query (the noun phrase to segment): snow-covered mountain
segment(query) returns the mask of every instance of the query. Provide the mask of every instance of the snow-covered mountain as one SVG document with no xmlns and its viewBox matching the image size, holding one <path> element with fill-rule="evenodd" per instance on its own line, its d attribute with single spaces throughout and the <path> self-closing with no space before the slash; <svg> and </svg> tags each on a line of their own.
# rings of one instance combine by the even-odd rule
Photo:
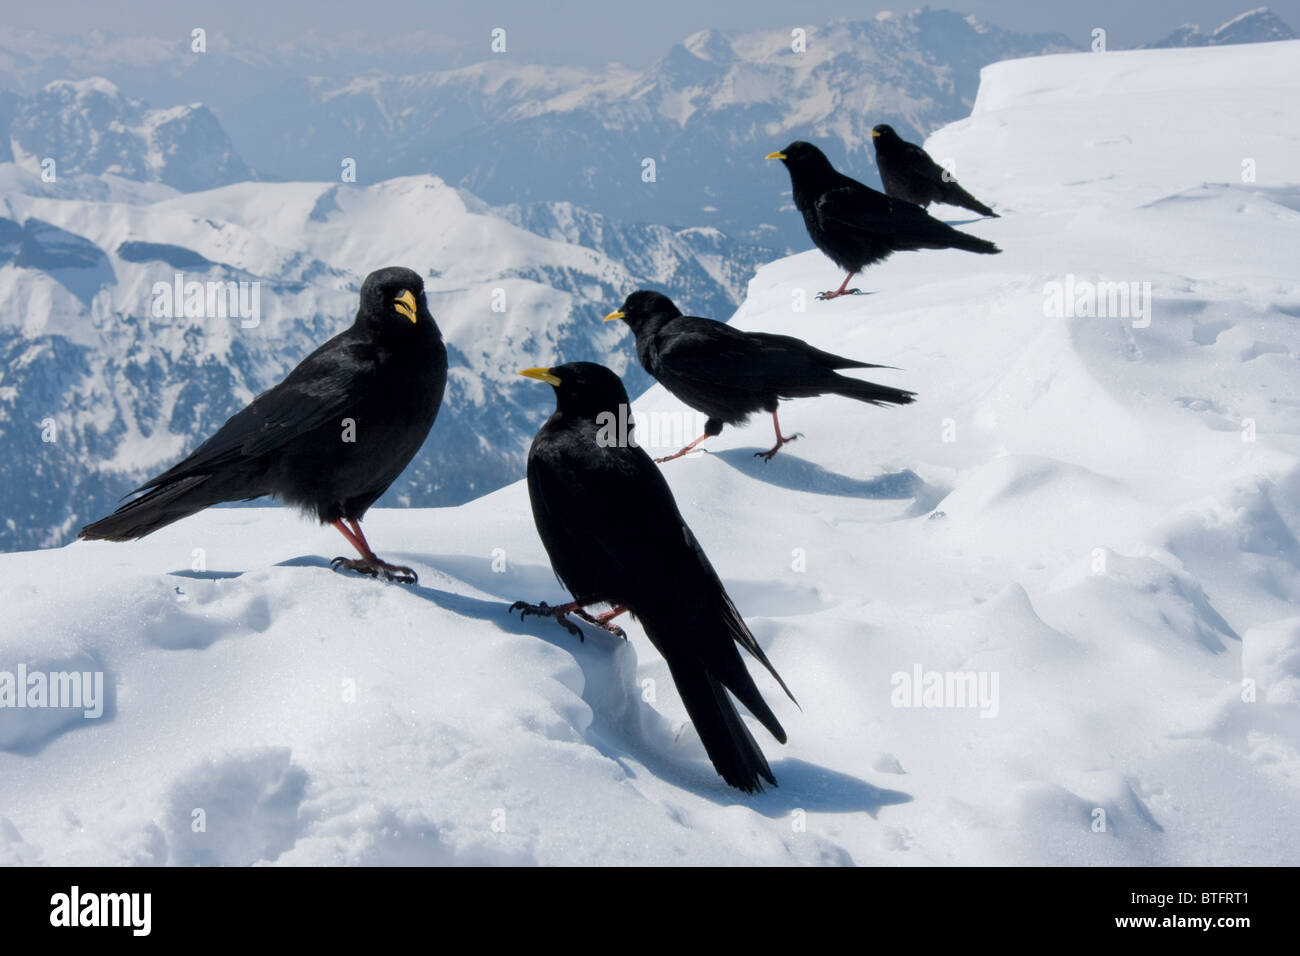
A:
<svg viewBox="0 0 1300 956">
<path fill-rule="evenodd" d="M 249 182 L 191 194 L 108 176 L 61 178 L 52 185 L 10 164 L 0 166 L 0 337 L 0 435 L 7 449 L 0 471 L 6 502 L 0 549 L 59 545 L 142 480 L 191 449 L 255 394 L 272 385 L 325 338 L 351 323 L 360 282 L 372 268 L 401 263 L 424 273 L 431 307 L 449 344 L 452 370 L 447 399 L 429 444 L 387 496 L 388 503 L 423 505 L 458 503 L 505 484 L 521 474 L 526 444 L 542 413 L 513 386 L 517 368 L 595 354 L 624 371 L 628 360 L 615 331 L 598 320 L 642 284 L 675 289 L 702 314 L 729 315 L 758 262 L 772 253 L 728 243 L 711 231 L 615 225 L 570 206 L 498 211 L 430 176 L 399 178 L 371 186 Z M 204 305 L 203 315 L 156 316 L 156 283 L 172 288 L 178 273 L 187 281 L 244 283 L 249 307 L 257 294 L 257 321 Z M 632 383 L 647 382 L 638 368 L 629 371 Z"/>
<path fill-rule="evenodd" d="M 236 153 L 227 133 L 210 110 L 200 103 L 151 110 L 146 104 L 123 94 L 113 83 L 99 76 L 81 80 L 52 82 L 31 97 L 10 96 L 0 107 L 0 161 L 13 161 L 35 172 L 43 172 L 42 164 L 54 159 L 53 175 L 106 173 L 141 182 L 158 182 L 186 192 L 207 189 L 251 179 L 253 173 Z"/>
<path fill-rule="evenodd" d="M 1203 33 L 1198 24 L 1184 24 L 1161 40 L 1146 44 L 1144 48 L 1172 48 L 1266 42 L 1294 39 L 1298 36 L 1285 21 L 1266 7 L 1260 7 L 1234 17 L 1208 33 Z"/>
<path fill-rule="evenodd" d="M 684 513 L 800 708 L 755 674 L 791 739 L 783 748 L 754 727 L 781 786 L 753 799 L 726 788 L 710 768 L 660 659 L 634 623 L 627 643 L 596 632 L 580 643 L 550 622 L 509 616 L 511 600 L 563 599 L 535 534 L 522 482 L 453 509 L 373 511 L 368 535 L 384 555 L 419 569 L 420 587 L 387 586 L 329 571 L 340 537 L 280 508 L 210 510 L 133 544 L 92 543 L 0 557 L 6 599 L 0 670 L 102 674 L 102 710 L 0 708 L 0 862 L 60 864 L 444 863 L 1277 864 L 1300 864 L 1300 286 L 1300 131 L 1293 120 L 1300 42 L 1031 58 L 987 67 L 971 118 L 941 129 L 926 146 L 959 161 L 999 197 L 1003 218 L 965 225 L 1004 248 L 997 258 L 946 252 L 900 254 L 862 277 L 867 296 L 798 305 L 842 276 L 814 251 L 760 269 L 734 322 L 743 328 L 794 333 L 833 351 L 902 367 L 872 373 L 919 393 L 916 405 L 882 411 L 833 397 L 789 403 L 781 422 L 804 435 L 766 466 L 751 455 L 771 440 L 766 421 L 723 433 L 706 453 L 663 468 Z M 533 279 L 507 282 L 512 311 L 493 317 L 477 277 L 493 275 L 496 254 L 532 266 L 542 257 L 580 282 L 603 282 L 600 256 L 517 232 L 500 254 L 499 220 L 458 210 L 456 192 L 422 178 L 351 191 L 291 184 L 276 207 L 258 183 L 138 207 L 25 200 L 51 224 L 22 239 L 46 256 L 94 257 L 49 228 L 91 237 L 124 281 L 146 282 L 116 254 L 137 217 L 174 216 L 173 241 L 209 259 L 286 276 L 263 323 L 336 325 L 334 303 L 351 303 L 336 253 L 373 245 L 376 259 L 403 261 L 418 244 L 457 241 L 482 252 L 433 280 L 435 311 L 466 358 L 486 353 L 483 389 L 518 392 L 515 435 L 553 406 L 545 386 L 491 374 L 544 354 L 571 326 L 540 342 L 528 316 L 547 301 Z M 246 331 L 188 338 L 237 364 L 256 349 Z M 639 414 L 675 413 L 682 407 L 657 386 L 634 400 Z M 301 253 L 276 245 L 315 210 L 321 225 Z M 471 407 L 476 378 L 461 366 L 447 409 Z M 143 372 L 146 353 L 123 350 L 118 388 Z M 113 412 L 87 396 L 77 414 L 109 422 Z M 413 225 L 435 212 L 452 236 Z M 622 358 L 632 353 L 627 337 L 599 342 Z"/>
<path fill-rule="evenodd" d="M 871 20 L 836 22 L 804 28 L 800 38 L 787 31 L 742 32 L 702 31 L 675 45 L 645 71 L 612 68 L 596 71 L 511 63 L 503 57 L 455 70 L 373 77 L 312 88 L 303 107 L 312 122 L 303 142 L 257 137 L 253 163 L 273 170 L 312 161 L 321 167 L 297 175 L 328 175 L 335 156 L 355 154 L 370 176 L 384 177 L 428 168 L 495 204 L 564 200 L 616 219 L 708 227 L 783 247 L 797 247 L 803 239 L 781 211 L 785 191 L 778 171 L 765 168 L 761 156 L 795 138 L 815 139 L 866 177 L 874 176 L 869 128 L 882 120 L 916 135 L 968 114 L 982 66 L 1000 59 L 1073 48 L 1064 35 L 1020 35 L 949 11 L 923 9 L 904 15 L 883 14 Z"/>
<path fill-rule="evenodd" d="M 133 95 L 159 104 L 199 100 L 220 119 L 246 163 L 272 179 L 337 181 L 342 160 L 355 160 L 358 182 L 370 184 L 396 176 L 431 173 L 498 206 L 569 203 L 615 222 L 718 228 L 725 235 L 783 249 L 803 247 L 798 224 L 782 213 L 789 195 L 781 170 L 766 168 L 760 157 L 796 137 L 817 140 L 836 162 L 872 183 L 876 177 L 868 130 L 884 121 L 914 139 L 968 114 L 983 65 L 1002 60 L 1084 47 L 1087 37 L 1017 33 L 954 11 L 924 8 L 905 13 L 763 31 L 706 30 L 684 39 L 644 70 L 611 63 L 599 68 L 538 64 L 507 53 L 464 65 L 439 38 L 412 33 L 400 55 L 367 51 L 340 57 L 337 42 L 307 39 L 289 49 L 261 50 L 213 35 L 207 53 L 195 54 L 178 38 L 79 36 L 57 42 L 50 37 L 0 26 L 0 86 L 29 96 L 50 80 L 107 75 Z M 1218 44 L 1284 39 L 1295 35 L 1281 19 L 1264 8 L 1240 15 L 1207 35 L 1188 25 L 1155 45 Z M 653 181 L 646 182 L 646 160 L 654 160 Z"/>
<path fill-rule="evenodd" d="M 800 247 L 803 237 L 781 210 L 789 195 L 780 170 L 766 168 L 761 156 L 797 137 L 813 138 L 867 179 L 875 177 L 869 130 L 876 122 L 889 122 L 906 135 L 920 136 L 969 112 L 982 66 L 998 60 L 1078 47 L 1060 34 L 1023 35 L 950 11 L 928 9 L 827 23 L 758 32 L 703 31 L 684 40 L 643 71 L 612 64 L 597 69 L 529 63 L 509 54 L 450 69 L 436 52 L 387 58 L 382 70 L 348 71 L 318 60 L 310 44 L 273 58 L 217 41 L 201 56 L 176 43 L 75 38 L 62 48 L 24 33 L 0 30 L 0 84 L 23 91 L 47 78 L 55 62 L 66 77 L 94 69 L 149 101 L 201 100 L 220 118 L 246 162 L 263 174 L 280 179 L 337 181 L 343 159 L 355 160 L 358 182 L 370 184 L 396 176 L 431 173 L 496 205 L 565 202 L 616 221 L 717 228 L 726 234 L 785 249 Z M 654 160 L 653 181 L 647 181 L 646 160 Z"/>
</svg>

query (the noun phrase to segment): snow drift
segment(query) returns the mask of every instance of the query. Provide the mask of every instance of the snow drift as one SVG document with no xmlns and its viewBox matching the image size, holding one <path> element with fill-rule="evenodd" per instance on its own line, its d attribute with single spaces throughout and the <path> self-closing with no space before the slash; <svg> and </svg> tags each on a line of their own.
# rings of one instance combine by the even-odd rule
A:
<svg viewBox="0 0 1300 956">
<path fill-rule="evenodd" d="M 1300 237 L 1300 126 L 1296 117 L 1299 41 L 1254 46 L 1049 57 L 988 67 L 972 117 L 938 132 L 927 147 L 1004 218 L 962 225 L 1005 249 L 1000 257 L 902 253 L 860 278 L 864 296 L 817 304 L 811 294 L 839 283 L 836 268 L 814 251 L 761 268 L 733 321 L 743 328 L 793 333 L 838 353 L 902 367 L 879 380 L 918 391 L 917 405 L 881 411 L 832 397 L 787 405 L 782 424 L 805 435 L 767 466 L 752 457 L 771 438 L 761 420 L 664 469 L 683 510 L 760 642 L 802 704 L 800 711 L 755 674 L 791 738 L 786 748 L 762 740 L 781 787 L 753 799 L 728 790 L 710 768 L 662 663 L 634 624 L 627 644 L 600 632 L 579 643 L 555 625 L 506 615 L 511 600 L 563 599 L 535 536 L 522 483 L 453 509 L 372 512 L 367 531 L 382 554 L 420 570 L 416 589 L 342 577 L 327 568 L 344 543 L 282 510 L 213 510 L 133 545 L 79 544 L 54 551 L 0 555 L 7 607 L 0 670 L 103 672 L 102 716 L 0 708 L 0 860 L 94 864 L 423 863 L 1294 864 L 1300 861 L 1300 332 L 1294 250 Z M 658 387 L 636 400 L 643 413 L 681 409 Z M 541 411 L 550 397 L 520 382 Z"/>
</svg>

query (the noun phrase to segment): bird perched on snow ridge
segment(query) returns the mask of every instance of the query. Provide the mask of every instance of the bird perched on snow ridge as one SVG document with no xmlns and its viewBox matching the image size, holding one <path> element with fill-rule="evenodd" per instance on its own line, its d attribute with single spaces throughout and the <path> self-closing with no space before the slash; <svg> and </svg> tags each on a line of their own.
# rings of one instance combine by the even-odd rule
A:
<svg viewBox="0 0 1300 956">
<path fill-rule="evenodd" d="M 779 400 L 833 394 L 880 406 L 910 404 L 914 393 L 837 374 L 836 370 L 854 368 L 888 368 L 833 355 L 790 336 L 743 331 L 712 319 L 684 316 L 669 298 L 651 290 L 639 290 L 629 295 L 620 309 L 607 315 L 604 321 L 623 320 L 635 333 L 637 355 L 643 367 L 681 401 L 707 416 L 704 434 L 661 462 L 682 456 L 706 439 L 720 433 L 724 424 L 742 425 L 753 412 L 764 411 L 772 414 L 777 443 L 768 451 L 755 454 L 769 461 L 783 445 L 799 435 L 782 436 L 777 413 Z"/>
<path fill-rule="evenodd" d="M 831 299 L 860 291 L 847 289 L 849 280 L 866 266 L 883 260 L 896 251 L 955 248 L 982 254 L 994 254 L 1002 251 L 991 242 L 956 230 L 934 218 L 914 203 L 889 197 L 835 170 L 821 150 L 809 143 L 797 140 L 781 151 L 770 153 L 765 158 L 782 160 L 791 176 L 794 201 L 816 246 L 848 273 L 839 290 L 819 294 L 818 299 Z"/>
<path fill-rule="evenodd" d="M 761 791 L 764 781 L 775 786 L 776 778 L 728 694 L 732 694 L 783 744 L 788 738 L 758 689 L 735 645 L 746 648 L 790 694 L 741 617 L 680 512 L 660 470 L 636 443 L 602 441 L 600 419 L 607 413 L 616 417 L 629 400 L 619 377 L 603 366 L 579 361 L 550 368 L 529 368 L 519 373 L 553 386 L 557 409 L 534 437 L 528 456 L 527 483 L 536 526 L 556 574 L 575 600 L 557 607 L 516 602 L 510 610 L 552 617 L 580 636 L 568 613 L 623 635 L 609 620 L 625 611 L 637 619 L 666 662 L 687 711 L 716 770 L 728 784 L 747 792 Z M 593 604 L 608 604 L 612 609 L 596 618 L 585 610 Z"/>
<path fill-rule="evenodd" d="M 932 202 L 962 207 L 988 217 L 998 218 L 998 214 L 975 198 L 959 185 L 944 168 L 937 164 L 921 146 L 905 141 L 886 123 L 874 127 L 871 133 L 876 154 L 877 164 L 886 196 L 908 201 L 925 208 Z"/>
<path fill-rule="evenodd" d="M 335 558 L 333 565 L 410 584 L 417 580 L 414 570 L 380 560 L 368 545 L 359 523 L 366 511 L 406 467 L 423 443 L 438 413 L 447 379 L 447 354 L 437 324 L 428 310 L 421 277 L 409 268 L 391 267 L 372 272 L 363 283 L 354 324 L 313 351 L 277 385 L 255 398 L 185 459 L 135 490 L 144 493 L 80 532 L 81 539 L 121 541 L 137 539 L 212 505 L 272 495 L 336 527 L 361 555 L 359 559 Z"/>
</svg>

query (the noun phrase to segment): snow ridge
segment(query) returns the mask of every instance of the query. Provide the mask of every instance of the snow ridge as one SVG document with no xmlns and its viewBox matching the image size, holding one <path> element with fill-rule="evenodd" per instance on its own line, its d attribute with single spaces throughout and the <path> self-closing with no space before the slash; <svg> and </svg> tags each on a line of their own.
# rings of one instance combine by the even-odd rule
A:
<svg viewBox="0 0 1300 956">
<path fill-rule="evenodd" d="M 712 771 L 661 661 L 633 622 L 626 642 L 594 632 L 581 644 L 557 626 L 507 615 L 511 600 L 564 600 L 535 535 L 522 482 L 453 508 L 372 512 L 367 534 L 386 557 L 419 569 L 419 587 L 386 586 L 330 572 L 339 537 L 279 508 L 209 510 L 133 545 L 90 543 L 0 557 L 7 595 L 0 670 L 102 672 L 106 707 L 98 719 L 0 707 L 0 861 L 33 864 L 607 863 L 1297 865 L 1300 839 L 1300 290 L 1292 254 L 1300 237 L 1300 130 L 1276 121 L 1295 101 L 1297 40 L 1259 45 L 1039 58 L 987 68 L 975 113 L 927 140 L 932 155 L 957 157 L 960 180 L 998 205 L 1004 217 L 962 226 L 999 243 L 1001 257 L 902 253 L 862 277 L 869 295 L 798 306 L 841 277 L 816 251 L 774 261 L 758 271 L 733 322 L 746 329 L 793 333 L 841 354 L 900 367 L 872 373 L 919 394 L 915 405 L 882 411 L 833 397 L 790 403 L 781 419 L 804 436 L 766 465 L 752 455 L 770 439 L 761 422 L 720 435 L 711 451 L 664 467 L 675 497 L 761 645 L 804 706 L 798 710 L 755 674 L 791 741 L 763 744 L 781 786 L 753 799 L 727 789 Z M 387 259 L 430 237 L 370 223 L 431 214 L 487 258 L 504 241 L 511 259 L 617 285 L 597 253 L 507 229 L 440 182 L 419 178 L 325 196 L 320 185 L 286 185 L 275 208 L 256 183 L 135 207 L 24 200 L 51 225 L 116 250 L 136 215 L 175 215 L 175 242 L 238 270 L 279 255 L 289 315 L 335 316 L 354 278 L 329 257 L 352 225 Z M 451 339 L 476 358 L 448 405 L 469 407 L 471 384 L 543 355 L 572 324 L 529 325 L 514 311 L 496 320 L 473 278 L 494 264 L 469 260 L 431 281 Z M 1113 311 L 1105 294 L 1055 308 L 1051 290 L 1068 279 L 1072 289 L 1152 290 L 1142 313 Z M 552 408 L 546 391 L 519 380 L 519 433 Z M 43 227 L 27 242 L 50 257 L 93 257 L 92 252 Z M 639 413 L 681 411 L 657 386 L 635 398 Z M 255 359 L 253 347 L 232 334 L 216 367 Z M 71 339 L 20 343 L 15 367 L 41 348 L 73 348 Z M 313 220 L 302 254 L 279 244 Z M 531 279 L 508 281 L 511 302 L 528 301 Z M 128 327 L 106 304 L 93 319 Z M 600 354 L 630 356 L 626 337 Z M 90 391 L 78 414 L 100 413 Z M 587 228 L 558 215 L 556 229 Z"/>
</svg>

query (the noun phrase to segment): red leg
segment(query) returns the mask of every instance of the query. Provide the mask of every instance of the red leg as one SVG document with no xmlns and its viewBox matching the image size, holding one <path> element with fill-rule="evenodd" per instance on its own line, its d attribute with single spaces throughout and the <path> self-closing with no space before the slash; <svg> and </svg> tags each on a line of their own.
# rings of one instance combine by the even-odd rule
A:
<svg viewBox="0 0 1300 956">
<path fill-rule="evenodd" d="M 363 556 L 370 557 L 375 556 L 367 541 L 358 521 L 354 520 L 348 519 L 348 524 L 351 528 L 356 538 L 360 543 L 360 550 Z"/>
<path fill-rule="evenodd" d="M 800 437 L 800 433 L 795 433 L 790 436 L 783 436 L 781 433 L 777 411 L 773 410 L 772 414 L 776 438 L 776 443 L 771 449 L 766 452 L 755 453 L 755 457 L 761 457 L 766 461 L 770 461 L 783 445 L 793 441 Z"/>
<path fill-rule="evenodd" d="M 706 433 L 693 441 L 674 454 L 654 460 L 658 463 L 663 463 L 680 457 L 688 453 L 699 444 L 710 436 Z"/>
<path fill-rule="evenodd" d="M 848 294 L 859 294 L 857 289 L 847 290 L 848 282 L 858 273 L 852 272 L 847 275 L 840 288 L 832 292 L 822 292 L 816 297 L 821 300 L 830 300 Z"/>
<path fill-rule="evenodd" d="M 349 519 L 347 525 L 341 520 L 335 520 L 333 524 L 353 546 L 361 556 L 360 560 L 337 557 L 330 563 L 332 567 L 342 567 L 372 576 L 382 576 L 387 580 L 413 584 L 418 582 L 417 574 L 409 567 L 391 564 L 380 559 L 369 546 L 358 521 Z"/>
<path fill-rule="evenodd" d="M 364 538 L 361 538 L 344 524 L 342 520 L 335 520 L 332 524 L 362 556 L 374 556 L 369 550 L 368 546 L 364 544 Z"/>
</svg>

